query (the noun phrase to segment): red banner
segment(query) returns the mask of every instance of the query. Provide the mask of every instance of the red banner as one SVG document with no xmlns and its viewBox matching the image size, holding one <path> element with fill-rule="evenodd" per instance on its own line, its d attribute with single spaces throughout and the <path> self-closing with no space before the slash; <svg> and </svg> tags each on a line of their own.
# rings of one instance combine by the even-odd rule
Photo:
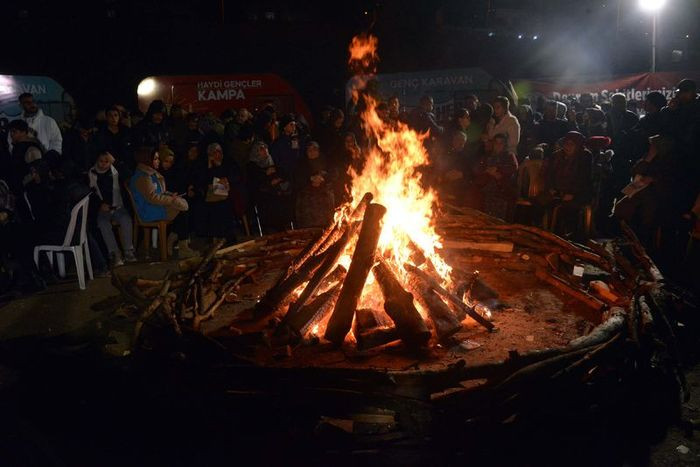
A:
<svg viewBox="0 0 700 467">
<path fill-rule="evenodd" d="M 668 100 L 672 97 L 678 82 L 684 78 L 696 79 L 700 78 L 700 72 L 695 71 L 691 72 L 668 72 L 646 73 L 614 77 L 606 80 L 588 79 L 584 78 L 548 80 L 519 80 L 515 82 L 515 88 L 518 95 L 522 97 L 530 97 L 532 103 L 539 95 L 549 99 L 564 101 L 574 96 L 578 101 L 582 93 L 590 93 L 593 97 L 594 102 L 601 102 L 608 101 L 613 94 L 619 92 L 625 94 L 628 101 L 643 101 L 649 92 L 658 91 L 665 95 Z"/>
</svg>

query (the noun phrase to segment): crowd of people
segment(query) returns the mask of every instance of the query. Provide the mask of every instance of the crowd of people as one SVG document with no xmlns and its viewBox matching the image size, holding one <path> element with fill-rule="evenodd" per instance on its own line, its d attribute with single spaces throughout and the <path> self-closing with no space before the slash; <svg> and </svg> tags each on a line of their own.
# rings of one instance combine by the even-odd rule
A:
<svg viewBox="0 0 700 467">
<path fill-rule="evenodd" d="M 88 119 L 80 118 L 64 131 L 38 107 L 31 93 L 19 97 L 22 116 L 6 124 L 0 139 L 0 293 L 11 289 L 29 292 L 43 288 L 52 274 L 51 265 L 41 262 L 36 268 L 31 254 L 36 244 L 62 244 L 75 203 L 90 195 L 87 233 L 94 270 L 103 275 L 126 262 L 137 261 L 133 223 L 168 222 L 167 252 L 181 259 L 195 254 L 190 239 L 232 242 L 251 229 L 266 233 L 292 228 L 327 226 L 336 207 L 347 198 L 348 168 L 360 169 L 369 145 L 358 117 L 335 107 L 324 108 L 313 128 L 293 114 L 281 114 L 271 101 L 253 114 L 246 109 L 232 109 L 219 116 L 186 112 L 182 107 L 153 100 L 145 114 L 133 113 L 117 104 Z M 689 232 L 700 239 L 699 161 L 700 109 L 695 82 L 682 80 L 672 101 L 653 91 L 646 96 L 642 118 L 630 110 L 623 94 L 614 94 L 610 101 L 596 105 L 588 94 L 569 102 L 515 100 L 501 95 L 486 103 L 474 95 L 467 96 L 448 122 L 436 121 L 431 96 L 424 96 L 411 112 L 404 112 L 396 95 L 376 105 L 377 115 L 389 125 L 405 125 L 427 135 L 425 142 L 431 161 L 422 179 L 436 188 L 445 202 L 475 208 L 509 221 L 529 222 L 573 238 L 588 234 L 615 235 L 616 218 L 627 221 L 650 249 L 659 249 L 659 238 L 676 239 Z"/>
</svg>

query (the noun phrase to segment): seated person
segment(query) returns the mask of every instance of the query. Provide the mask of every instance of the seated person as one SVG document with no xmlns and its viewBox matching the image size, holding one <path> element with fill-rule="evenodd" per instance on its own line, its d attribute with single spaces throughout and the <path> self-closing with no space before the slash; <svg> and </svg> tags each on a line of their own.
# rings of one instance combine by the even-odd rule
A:
<svg viewBox="0 0 700 467">
<path fill-rule="evenodd" d="M 649 149 L 647 154 L 632 167 L 633 181 L 622 190 L 624 196 L 614 205 L 613 213 L 616 218 L 624 220 L 633 227 L 643 243 L 648 247 L 653 246 L 652 238 L 655 228 L 663 223 L 665 216 L 673 205 L 674 183 L 677 178 L 677 172 L 672 153 L 672 141 L 665 137 L 656 135 L 649 138 Z"/>
<path fill-rule="evenodd" d="M 491 141 L 491 150 L 487 152 L 476 167 L 474 173 L 475 178 L 474 185 L 479 190 L 481 199 L 480 206 L 481 210 L 493 216 L 508 220 L 512 219 L 517 194 L 516 192 L 515 177 L 518 167 L 517 159 L 514 153 L 507 151 L 507 136 L 503 134 L 496 134 Z"/>
<path fill-rule="evenodd" d="M 196 234 L 201 237 L 210 238 L 214 242 L 222 239 L 235 240 L 234 225 L 235 221 L 229 198 L 231 190 L 231 185 L 228 177 L 229 173 L 223 162 L 223 149 L 218 143 L 210 143 L 207 148 L 207 156 L 206 165 L 201 166 L 196 176 L 196 190 L 200 195 L 196 210 L 195 225 Z"/>
<path fill-rule="evenodd" d="M 545 188 L 543 193 L 537 197 L 537 204 L 544 209 L 559 207 L 558 224 L 551 229 L 556 232 L 567 233 L 575 228 L 576 220 L 581 208 L 591 201 L 592 180 L 591 182 L 592 158 L 590 151 L 584 147 L 585 137 L 579 132 L 571 131 L 564 136 L 561 147 L 553 153 L 545 168 Z"/>
<path fill-rule="evenodd" d="M 132 219 L 124 206 L 119 183 L 119 174 L 114 166 L 115 158 L 108 152 L 104 152 L 99 155 L 95 164 L 88 172 L 89 185 L 95 192 L 99 201 L 99 207 L 97 217 L 97 224 L 108 251 L 113 268 L 123 265 L 124 260 L 131 263 L 136 261 L 132 239 Z M 123 257 L 113 233 L 112 222 L 117 222 L 119 226 L 123 251 Z"/>
<path fill-rule="evenodd" d="M 328 170 L 325 157 L 321 153 L 319 143 L 312 141 L 306 145 L 304 156 L 301 161 L 296 178 L 298 186 L 296 201 L 296 217 L 298 226 L 302 228 L 311 227 L 326 227 L 333 219 L 334 206 L 333 185 Z"/>
<path fill-rule="evenodd" d="M 289 228 L 292 216 L 291 184 L 278 170 L 271 157 L 266 143 L 259 141 L 251 149 L 250 159 L 247 165 L 247 176 L 250 205 L 252 209 L 257 209 L 258 217 L 263 228 L 276 231 L 282 231 Z"/>
<path fill-rule="evenodd" d="M 189 249 L 186 229 L 187 225 L 186 215 L 177 215 L 182 212 L 186 212 L 189 208 L 187 201 L 178 195 L 167 191 L 163 177 L 157 170 L 160 165 L 159 154 L 154 147 L 142 146 L 135 151 L 134 155 L 137 165 L 135 172 L 130 180 L 129 185 L 133 198 L 136 211 L 140 219 L 144 222 L 173 221 L 168 239 L 168 250 L 171 250 L 176 242 L 179 250 L 180 258 L 196 254 Z"/>
</svg>

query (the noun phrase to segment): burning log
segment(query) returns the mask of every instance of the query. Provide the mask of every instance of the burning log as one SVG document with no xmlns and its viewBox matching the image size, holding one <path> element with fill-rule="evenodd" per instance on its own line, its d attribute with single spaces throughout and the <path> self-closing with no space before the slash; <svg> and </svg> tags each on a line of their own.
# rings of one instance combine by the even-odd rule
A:
<svg viewBox="0 0 700 467">
<path fill-rule="evenodd" d="M 343 252 L 350 238 L 356 232 L 354 227 L 345 231 L 342 237 L 330 248 L 324 253 L 313 258 L 323 257 L 323 260 L 320 265 L 316 270 L 303 291 L 297 299 L 289 307 L 286 316 L 292 316 L 305 305 L 308 300 L 314 295 Z"/>
<path fill-rule="evenodd" d="M 432 289 L 443 297 L 451 302 L 469 316 L 490 331 L 494 329 L 494 324 L 489 321 L 478 313 L 471 307 L 466 304 L 458 297 L 448 291 L 443 287 L 433 278 L 415 266 L 405 263 L 404 268 L 408 271 L 416 275 L 429 284 Z"/>
<path fill-rule="evenodd" d="M 384 299 L 384 310 L 394 322 L 401 338 L 408 346 L 423 346 L 430 340 L 430 332 L 413 302 L 413 296 L 403 288 L 385 261 L 380 259 L 379 263 L 373 268 L 373 272 L 382 292 Z"/>
<path fill-rule="evenodd" d="M 384 313 L 370 309 L 365 308 L 356 310 L 354 326 L 354 333 L 357 343 L 358 350 L 362 351 L 381 346 L 400 339 L 397 329 L 393 326 Z"/>
<path fill-rule="evenodd" d="M 295 331 L 299 336 L 303 336 L 317 324 L 321 322 L 332 310 L 337 300 L 340 290 L 342 282 L 346 274 L 345 268 L 339 264 L 323 281 L 327 281 L 329 277 L 334 276 L 336 284 L 328 290 L 320 294 L 309 303 L 294 313 L 288 312 L 278 327 L 277 335 L 281 335 L 289 329 Z"/>
<path fill-rule="evenodd" d="M 365 284 L 368 274 L 374 263 L 375 253 L 381 232 L 382 226 L 382 220 L 387 208 L 379 204 L 370 204 L 365 211 L 361 229 L 351 263 L 346 276 L 339 296 L 325 332 L 325 338 L 337 345 L 341 345 L 345 337 L 350 330 L 355 310 Z"/>
<path fill-rule="evenodd" d="M 289 300 L 291 295 L 294 290 L 310 278 L 323 262 L 327 255 L 321 254 L 313 257 L 308 261 L 298 270 L 283 281 L 270 288 L 253 309 L 253 313 L 254 317 L 262 317 L 273 313 L 279 309 L 285 301 Z"/>
<path fill-rule="evenodd" d="M 357 344 L 357 349 L 363 351 L 391 343 L 400 339 L 401 337 L 396 327 L 393 326 L 388 328 L 376 328 L 364 331 L 359 333 L 355 333 Z"/>
<path fill-rule="evenodd" d="M 318 253 L 323 253 L 342 237 L 342 236 L 346 230 L 353 228 L 356 221 L 361 221 L 366 210 L 373 198 L 372 193 L 365 193 L 365 194 L 348 218 L 343 221 L 340 226 L 336 226 L 324 242 L 318 249 Z"/>
<path fill-rule="evenodd" d="M 327 291 L 321 294 L 290 317 L 288 327 L 294 331 L 300 336 L 304 336 L 318 324 L 324 320 L 332 310 L 337 301 L 342 285 L 340 282 Z"/>
<path fill-rule="evenodd" d="M 355 332 L 356 334 L 367 330 L 379 327 L 389 327 L 391 323 L 388 319 L 384 319 L 386 315 L 372 309 L 366 308 L 356 309 L 355 322 Z"/>
<path fill-rule="evenodd" d="M 429 283 L 413 272 L 409 272 L 408 286 L 418 301 L 428 313 L 435 329 L 438 340 L 443 341 L 450 337 L 462 329 L 462 325 L 459 319 L 431 287 Z"/>
</svg>

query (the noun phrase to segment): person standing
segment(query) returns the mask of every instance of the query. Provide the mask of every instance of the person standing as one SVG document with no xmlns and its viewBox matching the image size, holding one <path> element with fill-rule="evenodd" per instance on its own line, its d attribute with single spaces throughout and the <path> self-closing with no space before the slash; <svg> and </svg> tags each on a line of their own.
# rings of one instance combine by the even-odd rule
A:
<svg viewBox="0 0 700 467">
<path fill-rule="evenodd" d="M 488 130 L 489 139 L 493 140 L 497 134 L 506 136 L 506 147 L 505 149 L 507 153 L 517 154 L 517 150 L 520 140 L 520 125 L 516 117 L 510 111 L 510 102 L 508 98 L 504 96 L 497 96 L 493 102 L 493 115 L 494 119 L 493 123 L 489 125 Z"/>
<path fill-rule="evenodd" d="M 36 135 L 37 140 L 41 143 L 45 151 L 55 151 L 61 155 L 63 148 L 63 138 L 57 123 L 52 117 L 44 114 L 42 110 L 38 107 L 31 93 L 22 93 L 19 97 L 19 102 L 23 110 L 20 119 L 24 120 Z"/>
</svg>

